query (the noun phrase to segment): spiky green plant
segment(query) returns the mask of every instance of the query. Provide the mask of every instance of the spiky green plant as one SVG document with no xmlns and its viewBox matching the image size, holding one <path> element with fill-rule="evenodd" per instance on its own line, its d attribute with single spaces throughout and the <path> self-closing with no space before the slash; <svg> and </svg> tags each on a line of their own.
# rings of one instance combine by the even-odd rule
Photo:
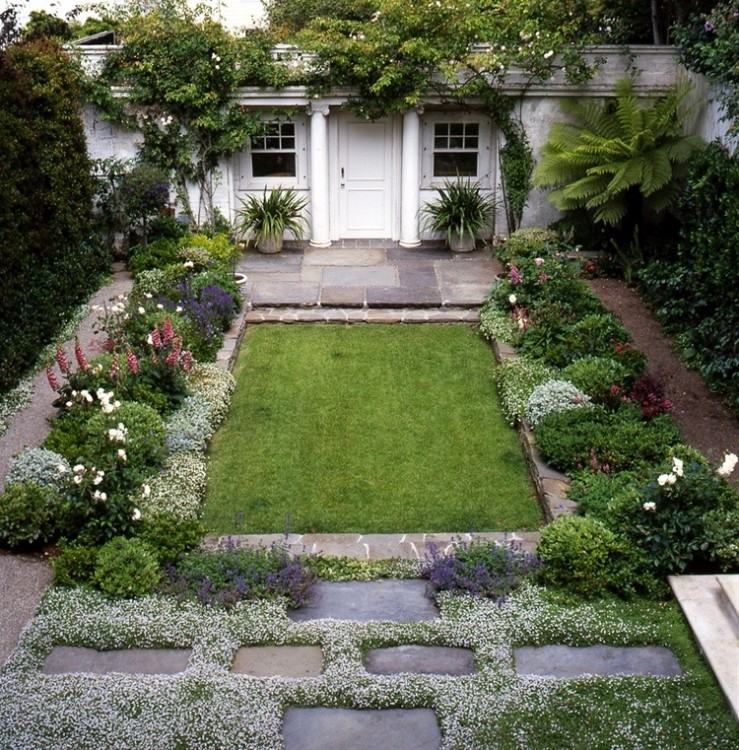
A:
<svg viewBox="0 0 739 750">
<path fill-rule="evenodd" d="M 435 202 L 425 204 L 422 209 L 425 229 L 444 234 L 450 246 L 453 238 L 461 238 L 465 235 L 476 236 L 479 231 L 488 226 L 493 216 L 494 203 L 482 193 L 479 182 L 473 182 L 469 180 L 446 180 L 443 186 L 438 189 L 438 197 Z"/>
<path fill-rule="evenodd" d="M 292 188 L 278 187 L 270 190 L 266 188 L 261 196 L 251 195 L 241 200 L 242 206 L 237 211 L 238 226 L 240 233 L 257 241 L 279 242 L 286 231 L 299 239 L 307 225 L 303 212 L 307 204 L 306 198 L 301 196 Z"/>
<path fill-rule="evenodd" d="M 551 129 L 549 139 L 542 151 L 542 158 L 535 171 L 536 187 L 556 187 L 547 198 L 562 212 L 585 207 L 595 222 L 615 227 L 634 226 L 640 221 L 644 208 L 658 215 L 671 207 L 678 197 L 681 181 L 687 171 L 686 164 L 691 155 L 703 143 L 698 136 L 684 134 L 684 125 L 691 109 L 685 105 L 691 88 L 685 84 L 674 85 L 664 96 L 646 103 L 637 101 L 630 79 L 623 79 L 616 84 L 616 98 L 601 102 L 589 100 L 569 102 L 563 106 L 576 122 L 556 122 Z"/>
</svg>

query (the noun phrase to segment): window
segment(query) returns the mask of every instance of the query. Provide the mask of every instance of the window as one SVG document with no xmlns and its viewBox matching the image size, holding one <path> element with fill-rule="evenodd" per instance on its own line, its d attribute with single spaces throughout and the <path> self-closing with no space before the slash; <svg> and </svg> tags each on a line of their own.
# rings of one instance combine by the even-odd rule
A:
<svg viewBox="0 0 739 750">
<path fill-rule="evenodd" d="M 434 126 L 433 145 L 433 178 L 462 176 L 476 177 L 480 174 L 478 166 L 480 132 L 479 122 L 435 122 Z"/>
<path fill-rule="evenodd" d="M 262 133 L 252 138 L 251 143 L 251 175 L 255 178 L 288 177 L 296 178 L 296 137 L 295 124 L 291 122 L 282 122 L 278 123 L 266 123 Z"/>
</svg>

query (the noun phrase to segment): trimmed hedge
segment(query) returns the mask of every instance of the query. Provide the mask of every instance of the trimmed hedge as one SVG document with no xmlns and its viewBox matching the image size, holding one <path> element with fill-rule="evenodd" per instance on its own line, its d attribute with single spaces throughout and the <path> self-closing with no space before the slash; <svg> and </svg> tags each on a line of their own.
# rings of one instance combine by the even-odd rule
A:
<svg viewBox="0 0 739 750">
<path fill-rule="evenodd" d="M 0 394 L 7 392 L 34 363 L 40 351 L 74 309 L 96 288 L 101 273 L 109 267 L 109 259 L 98 243 L 90 241 L 90 219 L 94 186 L 79 109 L 83 101 L 76 64 L 59 46 L 45 39 L 13 44 L 0 53 L 0 152 L 4 156 L 0 161 L 0 268 L 0 341 Z"/>
</svg>

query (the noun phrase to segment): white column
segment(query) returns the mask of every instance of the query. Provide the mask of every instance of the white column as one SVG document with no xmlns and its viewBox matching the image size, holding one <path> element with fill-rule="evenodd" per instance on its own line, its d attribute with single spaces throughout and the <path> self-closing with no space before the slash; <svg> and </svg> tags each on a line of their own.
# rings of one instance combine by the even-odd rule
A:
<svg viewBox="0 0 739 750">
<path fill-rule="evenodd" d="M 310 174 L 311 234 L 310 245 L 314 247 L 327 247 L 331 245 L 330 229 L 329 159 L 328 154 L 328 135 L 327 118 L 329 111 L 328 105 L 315 105 L 311 106 L 310 132 L 311 140 L 310 153 L 311 157 Z"/>
<path fill-rule="evenodd" d="M 401 230 L 400 245 L 404 247 L 415 247 L 420 245 L 419 228 L 420 188 L 420 118 L 421 110 L 407 110 L 403 116 L 401 182 Z"/>
</svg>

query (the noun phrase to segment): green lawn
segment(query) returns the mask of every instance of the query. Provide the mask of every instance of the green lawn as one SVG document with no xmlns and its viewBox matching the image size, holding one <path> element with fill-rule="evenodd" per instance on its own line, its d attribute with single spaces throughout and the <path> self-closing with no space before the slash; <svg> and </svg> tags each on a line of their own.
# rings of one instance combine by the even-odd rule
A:
<svg viewBox="0 0 739 750">
<path fill-rule="evenodd" d="M 282 532 L 288 524 L 292 532 L 414 532 L 534 529 L 541 518 L 515 432 L 503 423 L 491 374 L 495 364 L 491 349 L 471 327 L 456 325 L 391 326 L 371 325 L 264 325 L 248 328 L 234 372 L 238 382 L 228 417 L 211 445 L 208 490 L 204 522 L 210 531 L 221 534 Z"/>
</svg>

